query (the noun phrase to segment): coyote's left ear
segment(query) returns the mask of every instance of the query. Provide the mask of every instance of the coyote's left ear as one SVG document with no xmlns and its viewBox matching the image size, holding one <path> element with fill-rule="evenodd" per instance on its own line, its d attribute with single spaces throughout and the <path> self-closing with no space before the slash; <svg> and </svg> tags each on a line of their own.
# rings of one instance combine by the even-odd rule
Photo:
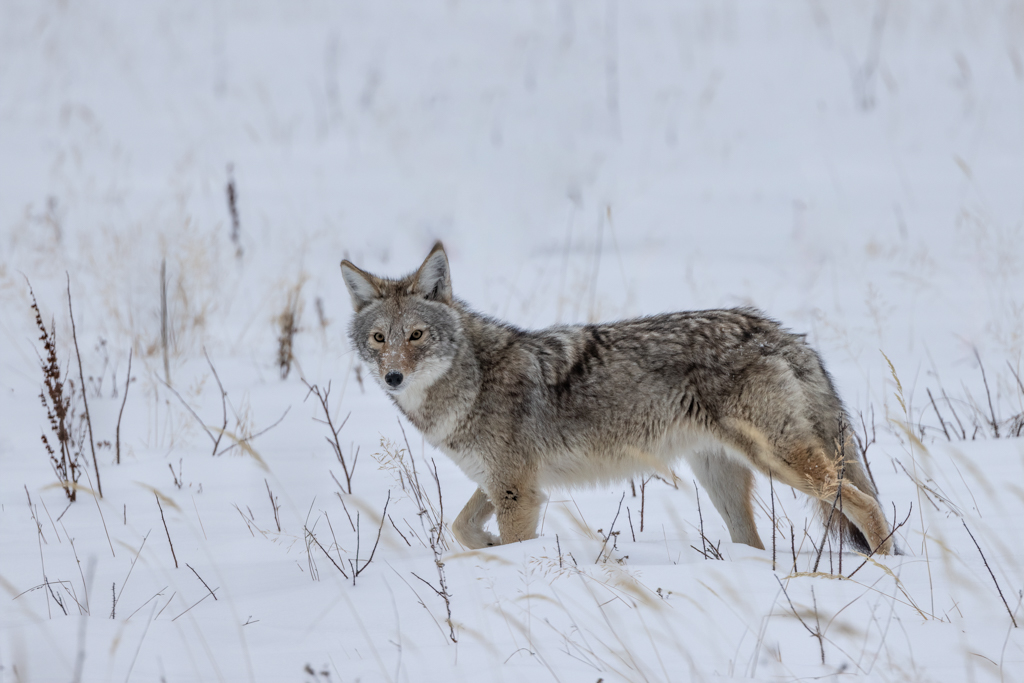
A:
<svg viewBox="0 0 1024 683">
<path fill-rule="evenodd" d="M 442 243 L 438 241 L 414 276 L 414 292 L 428 300 L 441 302 L 447 304 L 452 304 L 452 289 L 448 261 Z"/>
</svg>

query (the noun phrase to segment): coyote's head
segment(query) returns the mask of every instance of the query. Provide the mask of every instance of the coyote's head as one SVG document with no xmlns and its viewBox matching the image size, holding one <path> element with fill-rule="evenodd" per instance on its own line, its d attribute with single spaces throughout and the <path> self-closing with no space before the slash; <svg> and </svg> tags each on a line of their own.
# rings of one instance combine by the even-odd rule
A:
<svg viewBox="0 0 1024 683">
<path fill-rule="evenodd" d="M 448 261 L 442 245 L 439 241 L 416 272 L 398 280 L 383 278 L 364 272 L 345 259 L 341 264 L 342 274 L 351 297 L 355 315 L 350 326 L 349 335 L 355 349 L 384 390 L 396 397 L 407 391 L 417 389 L 422 390 L 431 385 L 449 369 L 457 352 L 462 331 L 458 315 L 452 306 L 453 301 Z"/>
</svg>

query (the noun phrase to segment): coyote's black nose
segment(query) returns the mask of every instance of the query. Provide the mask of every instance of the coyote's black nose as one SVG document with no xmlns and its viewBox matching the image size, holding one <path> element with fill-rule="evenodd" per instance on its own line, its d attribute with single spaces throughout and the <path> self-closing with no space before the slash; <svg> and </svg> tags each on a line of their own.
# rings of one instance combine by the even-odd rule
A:
<svg viewBox="0 0 1024 683">
<path fill-rule="evenodd" d="M 393 388 L 397 388 L 401 384 L 403 380 L 403 376 L 401 372 L 395 371 L 393 370 L 386 373 L 385 377 L 385 381 L 389 386 Z"/>
</svg>

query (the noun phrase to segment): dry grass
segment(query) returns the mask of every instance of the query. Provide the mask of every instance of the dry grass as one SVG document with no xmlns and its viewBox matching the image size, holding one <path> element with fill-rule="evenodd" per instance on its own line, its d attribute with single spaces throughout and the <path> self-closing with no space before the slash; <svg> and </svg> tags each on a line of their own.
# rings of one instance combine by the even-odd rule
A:
<svg viewBox="0 0 1024 683">
<path fill-rule="evenodd" d="M 296 362 L 294 351 L 294 339 L 296 334 L 300 329 L 300 322 L 303 311 L 303 301 L 301 293 L 305 280 L 303 276 L 289 291 L 284 308 L 275 321 L 279 330 L 277 340 L 278 344 L 277 361 L 281 378 L 286 379 L 290 373 L 292 365 Z"/>
<path fill-rule="evenodd" d="M 975 348 L 974 353 L 984 390 L 984 397 L 978 398 L 965 386 L 952 399 L 940 382 L 934 394 L 929 386 L 926 390 L 928 404 L 917 412 L 913 425 L 919 438 L 944 438 L 948 441 L 963 441 L 981 438 L 1016 438 L 1024 435 L 1024 383 L 1020 370 L 1009 361 L 1006 362 L 1006 372 L 995 376 L 995 384 L 1000 390 L 995 398 L 980 354 Z M 930 419 L 933 415 L 938 421 L 937 428 Z"/>
</svg>

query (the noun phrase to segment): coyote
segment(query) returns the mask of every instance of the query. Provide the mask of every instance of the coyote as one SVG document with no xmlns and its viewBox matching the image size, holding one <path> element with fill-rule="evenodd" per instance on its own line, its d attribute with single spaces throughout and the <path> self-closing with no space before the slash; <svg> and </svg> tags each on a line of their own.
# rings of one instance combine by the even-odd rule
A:
<svg viewBox="0 0 1024 683">
<path fill-rule="evenodd" d="M 688 462 L 727 524 L 732 541 L 764 549 L 755 525 L 752 502 L 753 468 L 813 497 L 833 526 L 856 550 L 889 554 L 894 550 L 889 527 L 853 441 L 844 426 L 849 418 L 817 353 L 798 336 L 752 308 L 671 313 L 605 324 L 561 325 L 529 332 L 475 312 L 453 296 L 449 263 L 439 241 L 416 272 L 398 280 L 373 276 L 345 260 L 340 267 L 355 310 L 349 333 L 353 347 L 386 393 L 429 443 L 447 454 L 478 487 L 451 527 L 458 541 L 471 549 L 534 538 L 546 489 L 606 483 L 653 471 L 665 472 L 680 456 Z M 483 528 L 494 514 L 497 519 L 498 537 Z"/>
</svg>

